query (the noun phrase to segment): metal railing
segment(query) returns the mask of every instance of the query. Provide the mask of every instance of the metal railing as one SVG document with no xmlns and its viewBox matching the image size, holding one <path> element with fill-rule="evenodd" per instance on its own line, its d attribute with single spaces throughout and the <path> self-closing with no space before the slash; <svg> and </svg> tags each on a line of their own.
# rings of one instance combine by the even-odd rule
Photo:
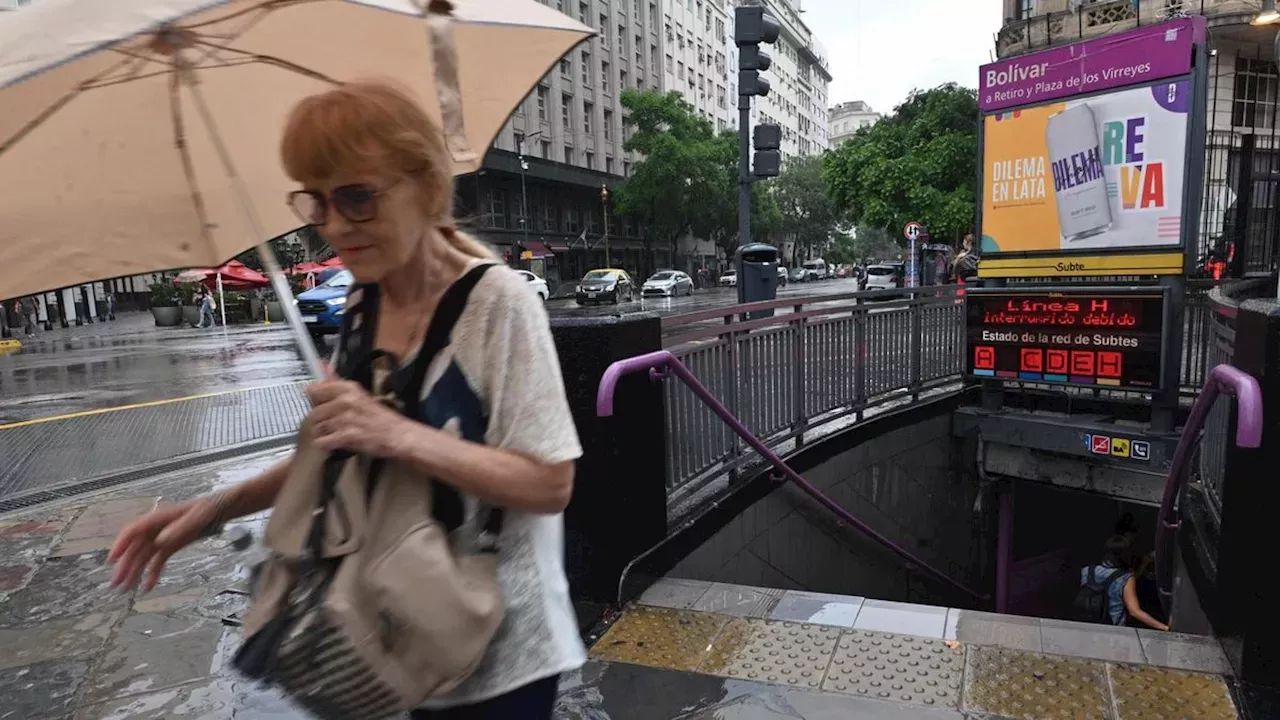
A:
<svg viewBox="0 0 1280 720">
<path fill-rule="evenodd" d="M 622 376 L 638 372 L 647 372 L 653 381 L 660 381 L 673 376 L 738 439 L 750 447 L 785 479 L 838 517 L 841 521 L 900 557 L 910 565 L 939 581 L 972 597 L 983 599 L 988 597 L 931 565 L 897 543 L 872 528 L 838 504 L 788 466 L 764 441 L 750 430 L 678 359 L 669 351 L 663 350 L 614 362 L 606 370 L 600 382 L 597 395 L 597 414 L 600 418 L 613 416 L 613 400 L 618 381 Z"/>
<path fill-rule="evenodd" d="M 1170 610 L 1173 588 L 1172 546 L 1181 523 L 1176 503 L 1190 475 L 1192 453 L 1196 445 L 1201 442 L 1201 431 L 1211 410 L 1221 395 L 1234 397 L 1236 401 L 1236 447 L 1256 448 L 1260 445 L 1263 426 L 1263 399 L 1256 379 L 1231 365 L 1219 364 L 1211 370 L 1203 388 L 1195 402 L 1182 432 L 1169 469 L 1159 514 L 1156 535 L 1156 571 L 1159 594 L 1166 613 Z"/>
<path fill-rule="evenodd" d="M 950 385 L 958 387 L 963 369 L 964 311 L 961 286 L 940 286 L 910 290 L 872 291 L 772 301 L 696 312 L 663 319 L 664 345 L 772 451 L 786 452 L 881 409 L 918 400 L 921 394 Z M 763 460 L 689 390 L 675 383 L 664 386 L 667 439 L 667 479 L 669 502 L 673 508 L 719 481 Z"/>
</svg>

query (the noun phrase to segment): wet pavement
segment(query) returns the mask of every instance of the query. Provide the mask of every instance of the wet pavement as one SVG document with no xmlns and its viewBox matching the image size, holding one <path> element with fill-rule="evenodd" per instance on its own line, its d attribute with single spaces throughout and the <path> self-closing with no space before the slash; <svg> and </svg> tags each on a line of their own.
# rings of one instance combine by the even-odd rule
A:
<svg viewBox="0 0 1280 720">
<path fill-rule="evenodd" d="M 822 594 L 668 579 L 654 585 L 593 642 L 588 665 L 563 677 L 555 717 L 559 720 L 757 720 L 1109 718 L 1236 718 L 1222 649 L 1210 638 L 1018 617 Z M 242 481 L 284 457 L 278 451 L 204 467 L 0 517 L 0 698 L 0 718 L 29 720 L 254 719 L 302 720 L 305 716 L 280 696 L 239 679 L 228 665 L 239 642 L 238 630 L 223 621 L 244 606 L 242 558 L 221 539 L 204 540 L 174 557 L 159 587 L 146 595 L 108 591 L 105 552 L 121 526 L 148 509 Z M 260 536 L 266 519 L 259 515 L 237 524 Z"/>
</svg>

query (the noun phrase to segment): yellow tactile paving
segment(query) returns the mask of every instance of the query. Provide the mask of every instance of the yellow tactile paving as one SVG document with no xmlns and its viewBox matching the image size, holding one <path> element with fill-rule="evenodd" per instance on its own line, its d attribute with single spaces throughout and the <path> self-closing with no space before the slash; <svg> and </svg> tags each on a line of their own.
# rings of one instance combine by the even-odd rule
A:
<svg viewBox="0 0 1280 720">
<path fill-rule="evenodd" d="M 1105 662 L 1081 660 L 999 648 L 970 646 L 965 673 L 964 710 L 983 712 L 1010 718 L 1045 720 L 1099 720 L 1111 717 Z"/>
<path fill-rule="evenodd" d="M 822 688 L 827 691 L 845 693 L 895 702 L 935 707 L 956 707 L 960 700 L 964 661 L 964 647 L 940 640 L 872 631 L 848 630 L 840 639 Z"/>
<path fill-rule="evenodd" d="M 1238 715 L 1225 683 L 1220 676 L 1137 665 L 1112 665 L 1109 669 L 1112 689 L 1119 720 L 1235 720 Z"/>
<path fill-rule="evenodd" d="M 723 628 L 699 668 L 700 672 L 728 677 L 811 688 L 819 688 L 841 632 L 839 628 L 793 622 L 756 619 L 734 619 Z"/>
<path fill-rule="evenodd" d="M 591 655 L 597 659 L 630 663 L 668 669 L 691 671 L 697 668 L 708 654 L 713 640 L 729 620 L 726 616 L 699 612 L 646 607 L 633 607 L 624 614 L 592 648 Z"/>
</svg>

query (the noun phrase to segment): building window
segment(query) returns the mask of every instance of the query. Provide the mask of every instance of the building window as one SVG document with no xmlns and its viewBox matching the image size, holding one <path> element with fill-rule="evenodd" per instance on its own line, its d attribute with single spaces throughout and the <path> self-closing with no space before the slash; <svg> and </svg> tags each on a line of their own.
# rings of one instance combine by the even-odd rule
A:
<svg viewBox="0 0 1280 720">
<path fill-rule="evenodd" d="M 631 173 L 631 162 L 623 160 L 623 177 L 629 177 Z"/>
<path fill-rule="evenodd" d="M 602 43 L 608 43 L 608 31 L 610 28 L 608 15 L 601 14 L 599 17 L 599 22 L 598 27 L 600 31 Z"/>
<path fill-rule="evenodd" d="M 581 229 L 579 219 L 579 213 L 576 207 L 570 206 L 565 208 L 563 213 L 564 219 L 564 231 L 577 234 Z"/>
<path fill-rule="evenodd" d="M 603 124 L 604 122 L 603 134 L 606 141 L 612 140 L 613 111 L 606 109 L 603 115 Z"/>
<path fill-rule="evenodd" d="M 613 174 L 614 170 L 614 159 L 610 156 L 606 156 L 605 161 L 605 171 L 610 174 Z"/>
<path fill-rule="evenodd" d="M 650 58 L 650 67 L 656 73 L 659 66 L 659 61 L 658 48 L 657 44 L 651 43 L 649 52 Z"/>
<path fill-rule="evenodd" d="M 1032 17 L 1034 13 L 1034 0 L 1017 0 L 1015 8 L 1015 19 L 1026 19 Z"/>
<path fill-rule="evenodd" d="M 594 169 L 594 154 L 590 152 L 585 152 L 585 167 L 590 169 Z"/>
<path fill-rule="evenodd" d="M 641 13 L 641 7 L 640 0 L 633 0 L 633 12 L 635 19 L 638 23 L 643 23 L 643 16 Z"/>
<path fill-rule="evenodd" d="M 555 232 L 559 230 L 558 214 L 553 203 L 545 201 L 542 205 L 541 221 L 540 226 L 542 230 L 546 231 Z"/>
<path fill-rule="evenodd" d="M 564 149 L 564 162 L 567 164 L 573 164 L 573 148 L 567 145 Z"/>
<path fill-rule="evenodd" d="M 550 141 L 546 140 L 541 140 L 540 143 L 541 148 L 541 152 L 540 156 L 545 159 L 550 159 L 551 149 L 551 145 Z"/>
<path fill-rule="evenodd" d="M 567 58 L 562 58 L 559 62 L 561 76 L 566 79 L 570 79 L 572 75 L 571 66 L 571 61 Z"/>
<path fill-rule="evenodd" d="M 1272 62 L 1237 56 L 1233 95 L 1232 127 L 1272 128 L 1276 120 L 1276 109 L 1280 79 Z"/>
<path fill-rule="evenodd" d="M 624 90 L 629 87 L 629 81 L 628 72 L 625 70 L 620 70 L 620 88 Z"/>
<path fill-rule="evenodd" d="M 505 194 L 502 190 L 492 189 L 487 192 L 487 201 L 485 211 L 485 221 L 488 226 L 494 228 L 508 228 L 506 209 Z"/>
<path fill-rule="evenodd" d="M 540 86 L 536 91 L 537 118 L 542 122 L 547 122 L 547 111 L 548 89 Z"/>
<path fill-rule="evenodd" d="M 515 146 L 517 153 L 523 154 L 524 149 L 525 134 L 521 132 L 514 132 L 513 134 Z"/>
<path fill-rule="evenodd" d="M 722 43 L 723 42 L 727 41 L 725 33 L 725 25 L 723 19 L 717 18 L 715 22 L 716 30 L 716 34 Z"/>
<path fill-rule="evenodd" d="M 716 85 L 717 97 L 717 103 L 720 108 L 726 108 L 726 99 L 725 88 L 722 86 Z"/>
<path fill-rule="evenodd" d="M 569 95 L 562 95 L 562 124 L 563 128 L 566 133 L 570 132 L 572 128 L 571 123 L 571 112 L 570 114 L 572 100 Z"/>
<path fill-rule="evenodd" d="M 557 0 L 556 5 L 557 10 L 562 13 L 565 11 L 564 4 L 564 0 Z"/>
<path fill-rule="evenodd" d="M 587 24 L 587 17 L 589 10 L 589 5 L 584 2 L 579 2 L 579 9 L 578 18 L 581 23 Z"/>
<path fill-rule="evenodd" d="M 602 62 L 601 71 L 602 84 L 601 85 L 602 92 L 607 94 L 610 93 L 610 84 L 609 80 L 610 72 L 610 63 L 606 62 Z"/>
<path fill-rule="evenodd" d="M 620 60 L 626 59 L 621 56 L 625 55 L 625 38 L 626 30 L 625 26 L 619 25 L 617 28 L 617 51 Z"/>
<path fill-rule="evenodd" d="M 587 51 L 581 51 L 581 71 L 582 85 L 585 87 L 590 87 L 591 83 L 590 81 L 591 59 L 590 53 Z"/>
<path fill-rule="evenodd" d="M 592 134 L 592 119 L 594 112 L 594 105 L 591 103 L 584 102 L 583 107 L 583 122 L 582 129 L 585 134 Z"/>
<path fill-rule="evenodd" d="M 685 74 L 684 69 L 685 67 L 683 62 L 679 62 L 675 65 L 677 66 L 676 74 L 679 79 L 684 79 Z M 668 61 L 667 70 L 669 73 L 671 70 L 670 63 L 672 56 L 668 55 L 667 58 Z"/>
</svg>

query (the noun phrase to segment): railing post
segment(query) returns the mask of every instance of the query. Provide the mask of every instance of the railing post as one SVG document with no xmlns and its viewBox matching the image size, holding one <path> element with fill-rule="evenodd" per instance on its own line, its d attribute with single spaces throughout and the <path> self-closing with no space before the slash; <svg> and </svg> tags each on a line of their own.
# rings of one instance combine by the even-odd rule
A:
<svg viewBox="0 0 1280 720">
<path fill-rule="evenodd" d="M 868 370 L 867 365 L 870 355 L 868 344 L 866 327 L 867 319 L 867 305 L 860 302 L 853 312 L 854 324 L 854 344 L 857 354 L 855 358 L 854 396 L 853 401 L 856 406 L 866 403 L 867 391 L 866 383 Z M 859 409 L 856 415 L 858 421 L 863 420 L 863 411 Z"/>
<path fill-rule="evenodd" d="M 918 400 L 922 374 L 922 319 L 923 305 L 919 299 L 922 293 L 912 292 L 909 296 L 910 328 L 910 379 L 909 384 L 913 401 Z"/>
<path fill-rule="evenodd" d="M 804 440 L 804 432 L 807 428 L 806 377 L 806 367 L 805 336 L 807 323 L 802 315 L 803 305 L 799 303 L 793 307 L 793 312 L 799 318 L 791 323 L 794 333 L 793 360 L 793 389 L 794 395 L 792 428 L 795 434 L 796 448 L 803 446 Z"/>
<path fill-rule="evenodd" d="M 741 417 L 740 386 L 743 376 L 741 369 L 741 352 L 739 346 L 739 338 L 741 332 L 731 329 L 727 333 L 727 348 L 728 364 L 725 391 L 725 404 L 727 409 L 737 417 Z M 739 474 L 739 464 L 743 454 L 743 444 L 740 438 L 731 434 L 731 447 L 729 459 L 731 466 L 728 475 L 731 481 L 737 481 Z M 730 319 L 726 317 L 726 323 L 732 323 Z"/>
</svg>

